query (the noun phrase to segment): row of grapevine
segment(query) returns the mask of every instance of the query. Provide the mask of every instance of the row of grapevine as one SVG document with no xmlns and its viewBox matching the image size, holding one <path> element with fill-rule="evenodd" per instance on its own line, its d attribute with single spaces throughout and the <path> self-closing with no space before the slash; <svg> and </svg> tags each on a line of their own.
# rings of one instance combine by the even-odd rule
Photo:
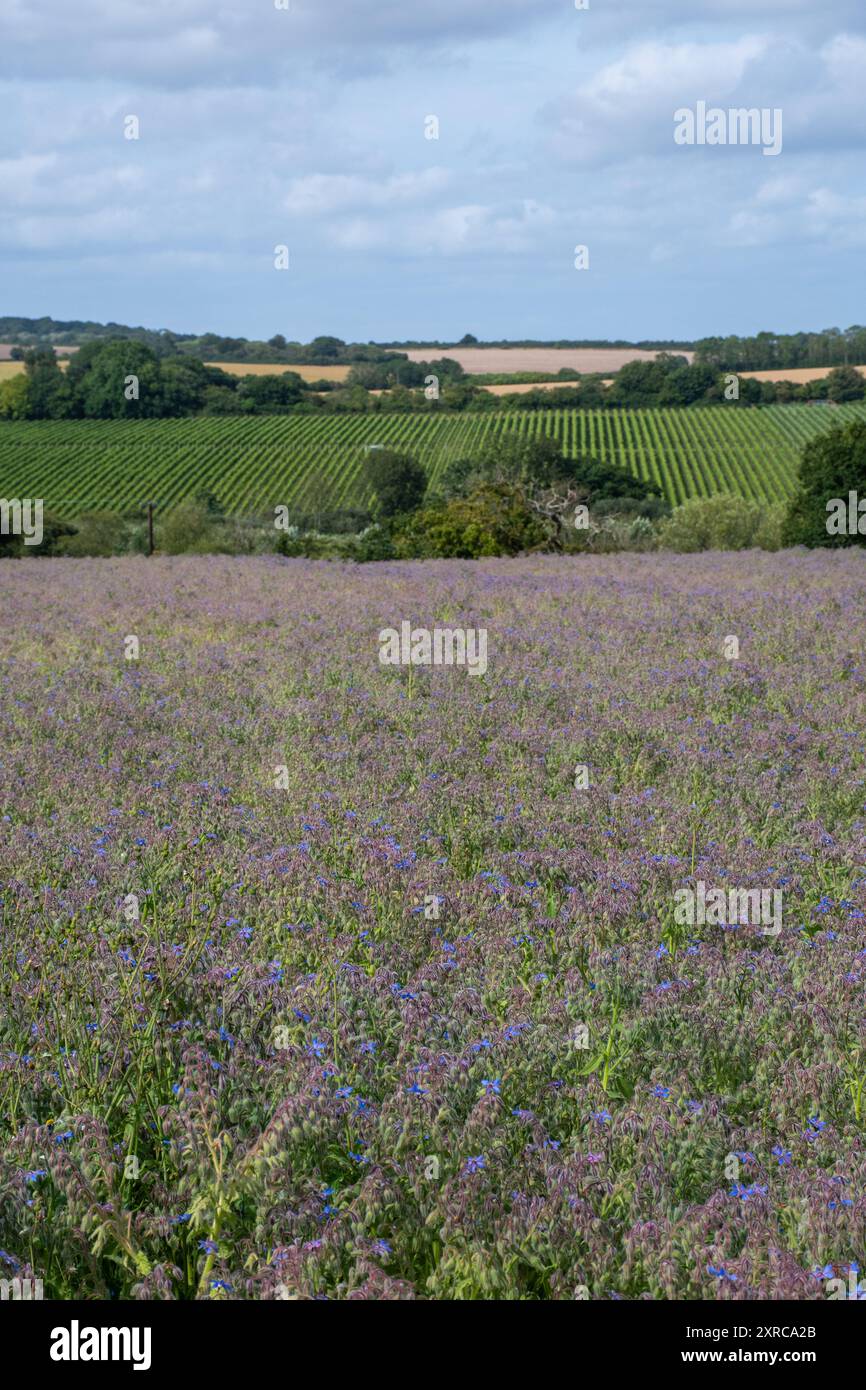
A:
<svg viewBox="0 0 866 1390">
<path fill-rule="evenodd" d="M 766 501 L 785 497 L 792 490 L 800 449 L 806 441 L 845 419 L 866 419 L 866 404 L 830 408 L 796 404 L 749 409 L 725 408 L 610 410 L 548 410 L 514 413 L 227 417 L 145 421 L 0 422 L 0 497 L 42 497 L 48 509 L 71 514 L 90 509 L 134 510 L 152 501 L 163 510 L 203 489 L 215 493 L 228 512 L 260 513 L 276 505 L 329 507 L 362 503 L 368 498 L 362 473 L 367 448 L 375 443 L 411 453 L 425 465 L 432 482 L 452 459 L 469 456 L 485 443 L 507 434 L 532 439 L 547 433 L 557 438 L 568 455 L 588 454 L 615 463 L 654 483 L 672 502 L 725 490 Z"/>
</svg>

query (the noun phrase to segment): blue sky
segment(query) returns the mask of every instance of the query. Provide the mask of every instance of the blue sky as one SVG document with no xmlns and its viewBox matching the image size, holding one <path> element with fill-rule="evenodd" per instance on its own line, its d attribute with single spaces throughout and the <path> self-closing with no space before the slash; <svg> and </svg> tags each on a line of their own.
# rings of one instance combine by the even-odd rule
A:
<svg viewBox="0 0 866 1390">
<path fill-rule="evenodd" d="M 712 333 L 848 326 L 866 318 L 859 298 L 866 248 L 866 5 L 856 0 L 590 0 L 586 11 L 566 0 L 306 0 L 202 0 L 0 0 L 0 313 L 85 318 L 259 337 L 302 339 L 326 332 L 361 341 L 459 337 L 690 338 Z M 758 106 L 783 110 L 783 149 L 775 158 L 752 146 L 706 147 L 675 145 L 673 112 L 701 100 L 718 107 Z M 288 245 L 290 270 L 274 270 L 274 247 Z M 589 246 L 590 270 L 573 268 L 577 244 Z M 124 120 L 139 118 L 139 140 L 125 139 Z M 424 138 L 427 117 L 439 119 L 439 140 Z"/>
</svg>

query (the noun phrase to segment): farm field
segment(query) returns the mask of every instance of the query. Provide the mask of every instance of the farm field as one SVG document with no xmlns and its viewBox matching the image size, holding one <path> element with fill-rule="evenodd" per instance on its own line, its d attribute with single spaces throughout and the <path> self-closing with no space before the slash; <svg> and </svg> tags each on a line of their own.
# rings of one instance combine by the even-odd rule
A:
<svg viewBox="0 0 866 1390">
<path fill-rule="evenodd" d="M 613 556 L 351 566 L 298 560 L 202 558 L 0 562 L 6 674 L 2 683 L 0 1070 L 0 1250 L 5 1270 L 44 1280 L 45 1299 L 826 1299 L 826 1280 L 862 1265 L 866 1248 L 864 961 L 864 668 L 851 639 L 866 627 L 866 557 L 858 549 L 800 554 Z M 488 672 L 380 666 L 378 632 L 402 622 L 483 627 L 488 635 Z M 778 934 L 739 924 L 677 924 L 674 894 L 702 882 L 782 893 Z M 723 659 L 726 633 L 739 634 L 740 660 Z M 139 660 L 123 659 L 127 634 L 139 637 Z"/>
<path fill-rule="evenodd" d="M 512 394 L 521 394 L 536 390 L 552 390 L 578 386 L 577 381 L 559 380 L 542 382 L 486 385 L 480 388 L 494 395 L 500 396 Z M 607 386 L 613 384 L 613 378 L 602 380 L 602 385 Z"/>
<path fill-rule="evenodd" d="M 331 506 L 365 501 L 362 471 L 366 446 L 380 444 L 409 451 L 422 461 L 434 481 L 447 461 L 468 455 L 499 433 L 554 434 L 570 456 L 583 452 L 609 460 L 653 481 L 672 502 L 723 491 L 766 500 L 782 499 L 791 491 L 802 442 L 842 421 L 866 418 L 866 404 L 834 408 L 792 405 L 755 408 L 537 411 L 525 414 L 280 416 L 250 418 L 214 417 L 145 421 L 0 422 L 0 496 L 42 497 L 48 510 L 137 508 L 149 501 L 166 508 L 203 488 L 215 492 L 228 512 L 253 513 L 323 497 L 323 479 Z"/>
<path fill-rule="evenodd" d="M 231 363 L 209 363 L 205 365 L 216 367 L 228 374 L 237 376 L 252 375 L 277 375 L 287 372 L 294 372 L 306 381 L 327 380 L 344 381 L 351 368 L 344 366 L 291 366 L 283 364 Z M 20 374 L 25 370 L 23 362 L 0 359 L 0 380 Z M 61 359 L 60 364 L 61 370 L 65 370 L 68 365 L 68 359 Z"/>
<path fill-rule="evenodd" d="M 630 361 L 652 361 L 660 354 L 656 351 L 622 348 L 582 349 L 532 348 L 477 348 L 456 346 L 452 348 L 394 349 L 403 352 L 411 361 L 424 361 L 445 357 L 456 361 L 470 374 L 527 372 L 548 372 L 552 375 L 562 368 L 569 368 L 584 373 L 613 373 Z M 692 361 L 695 353 L 683 349 L 676 354 Z"/>
<path fill-rule="evenodd" d="M 831 367 L 813 368 L 781 368 L 769 370 L 749 371 L 743 371 L 738 374 L 746 378 L 768 381 L 788 381 L 797 384 L 802 384 L 820 380 L 826 377 L 832 369 Z M 855 370 L 866 376 L 866 366 L 856 366 Z"/>
<path fill-rule="evenodd" d="M 228 374 L 237 376 L 252 375 L 278 375 L 289 372 L 299 375 L 306 381 L 328 380 L 333 381 L 344 381 L 352 368 L 348 366 L 325 366 L 321 367 L 301 365 L 246 363 L 206 363 Z"/>
</svg>

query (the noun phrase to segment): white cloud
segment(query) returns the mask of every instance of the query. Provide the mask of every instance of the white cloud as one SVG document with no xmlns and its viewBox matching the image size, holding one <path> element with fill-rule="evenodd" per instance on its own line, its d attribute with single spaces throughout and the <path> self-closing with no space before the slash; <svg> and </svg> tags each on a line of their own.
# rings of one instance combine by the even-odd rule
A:
<svg viewBox="0 0 866 1390">
<path fill-rule="evenodd" d="M 0 200 L 16 204 L 26 204 L 37 199 L 46 186 L 43 177 L 53 172 L 57 165 L 58 159 L 55 153 L 47 154 L 30 154 L 15 158 L 0 160 Z"/>
<path fill-rule="evenodd" d="M 437 168 L 391 176 L 382 181 L 352 175 L 338 174 L 315 174 L 293 181 L 284 202 L 286 209 L 297 216 L 317 217 L 343 209 L 357 207 L 389 207 L 425 200 L 445 189 L 450 181 L 447 169 Z"/>
</svg>

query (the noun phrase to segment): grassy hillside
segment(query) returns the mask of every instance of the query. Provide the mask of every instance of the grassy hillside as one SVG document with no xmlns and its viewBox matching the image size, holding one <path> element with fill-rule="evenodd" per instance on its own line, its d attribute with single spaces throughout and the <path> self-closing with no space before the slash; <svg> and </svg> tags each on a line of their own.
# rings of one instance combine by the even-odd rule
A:
<svg viewBox="0 0 866 1390">
<path fill-rule="evenodd" d="M 0 497 L 42 497 L 50 510 L 129 509 L 152 500 L 164 508 L 205 487 L 216 493 L 228 511 L 257 513 L 279 504 L 343 505 L 365 500 L 361 473 L 366 446 L 378 444 L 406 449 L 421 459 L 434 479 L 447 460 L 470 454 L 497 432 L 557 435 L 570 455 L 586 451 L 655 481 L 672 502 L 721 490 L 769 500 L 782 498 L 791 491 L 802 442 L 848 418 L 866 419 L 866 404 L 833 408 L 790 405 L 749 409 L 719 407 L 618 411 L 555 410 L 516 414 L 212 417 L 174 420 L 0 423 Z"/>
</svg>

